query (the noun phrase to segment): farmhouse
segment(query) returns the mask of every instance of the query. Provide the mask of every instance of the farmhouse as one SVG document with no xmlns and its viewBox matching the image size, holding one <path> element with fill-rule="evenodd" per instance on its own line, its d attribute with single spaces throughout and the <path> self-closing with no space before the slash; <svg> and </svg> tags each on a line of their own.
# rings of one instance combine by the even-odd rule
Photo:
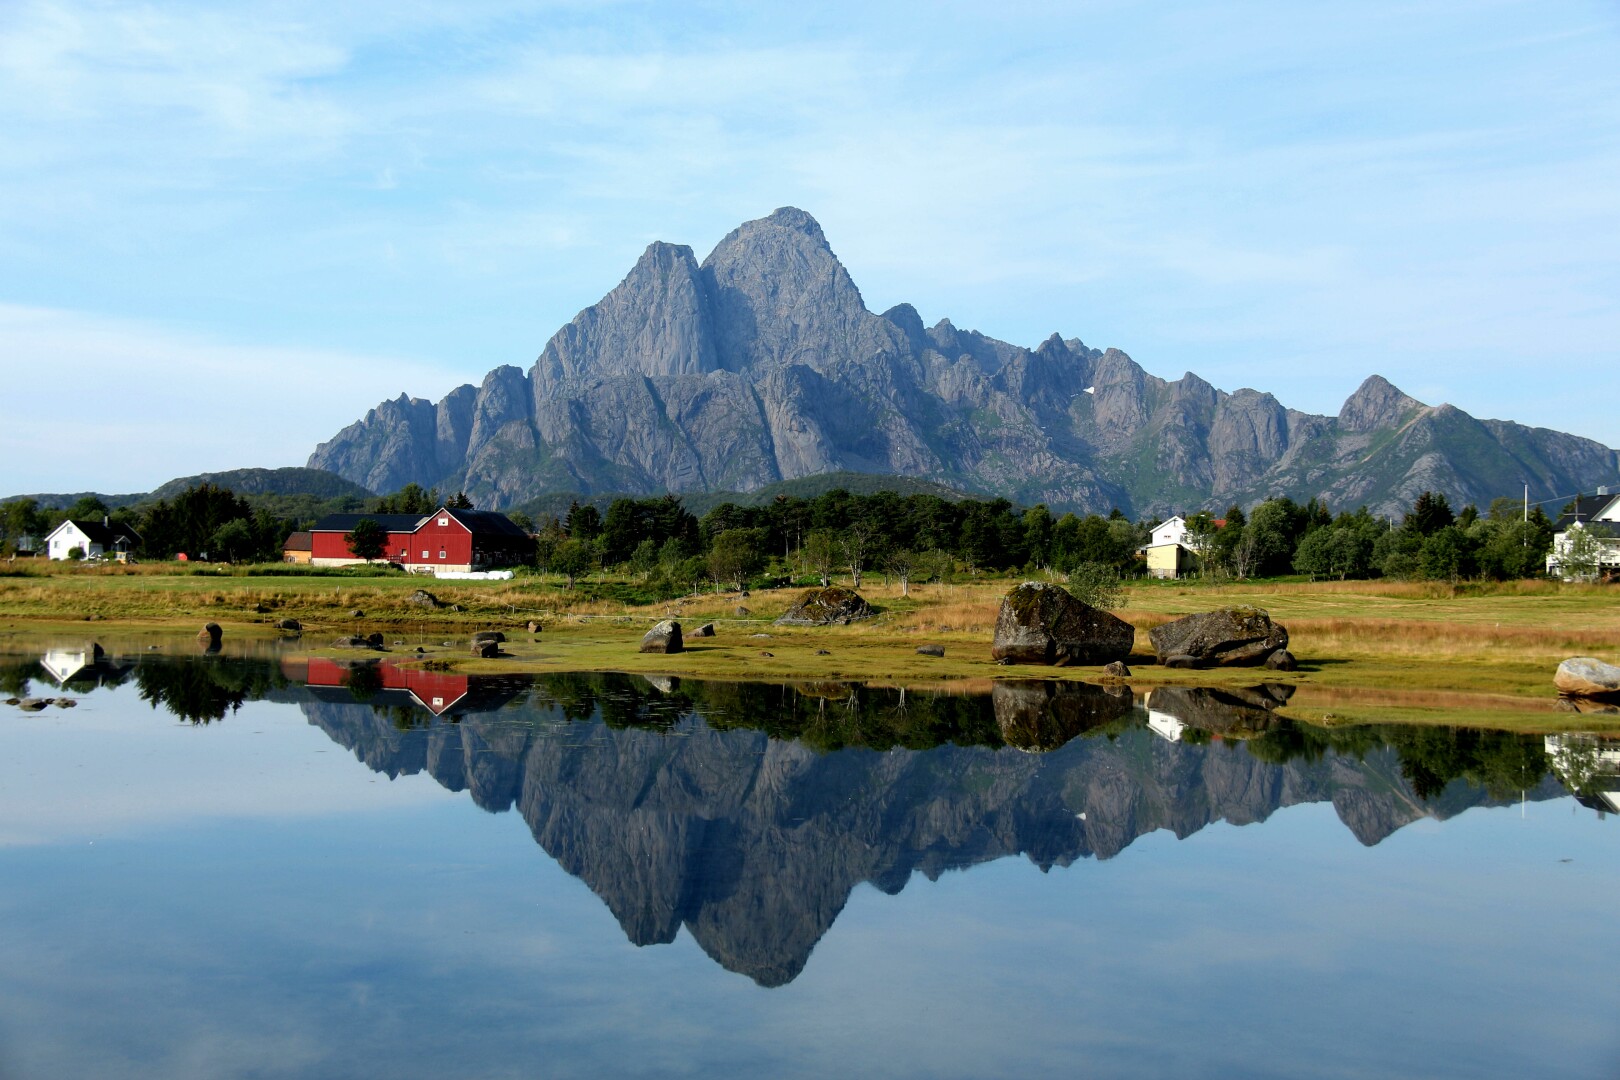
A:
<svg viewBox="0 0 1620 1080">
<path fill-rule="evenodd" d="M 1620 495 L 1613 494 L 1608 487 L 1599 487 L 1596 496 L 1576 498 L 1572 512 L 1561 516 L 1555 524 L 1552 548 L 1547 559 L 1546 569 L 1549 575 L 1570 578 L 1572 574 L 1566 573 L 1564 563 L 1579 532 L 1586 531 L 1597 540 L 1595 572 L 1602 577 L 1620 571 Z"/>
<path fill-rule="evenodd" d="M 418 573 L 467 572 L 522 563 L 533 553 L 533 543 L 529 535 L 501 513 L 441 507 L 431 514 L 333 514 L 319 520 L 310 530 L 310 563 L 315 566 L 353 565 L 364 561 L 353 554 L 345 538 L 363 518 L 375 521 L 387 534 L 382 559 Z"/>
<path fill-rule="evenodd" d="M 140 536 L 126 525 L 112 526 L 105 517 L 101 523 L 70 519 L 64 521 L 45 537 L 46 550 L 49 560 L 69 560 L 72 551 L 78 550 L 83 558 L 97 558 L 110 555 L 123 561 L 139 546 Z"/>
<path fill-rule="evenodd" d="M 1148 576 L 1153 578 L 1174 579 L 1194 569 L 1197 564 L 1197 555 L 1190 542 L 1191 536 L 1184 518 L 1178 515 L 1163 522 L 1153 529 L 1149 543 L 1139 551 L 1145 557 Z"/>
</svg>

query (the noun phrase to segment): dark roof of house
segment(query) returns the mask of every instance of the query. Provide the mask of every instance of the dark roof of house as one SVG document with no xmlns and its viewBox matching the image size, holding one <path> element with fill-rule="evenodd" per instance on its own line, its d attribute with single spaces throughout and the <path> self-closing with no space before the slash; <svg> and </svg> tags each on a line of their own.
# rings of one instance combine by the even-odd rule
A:
<svg viewBox="0 0 1620 1080">
<path fill-rule="evenodd" d="M 1575 512 L 1571 514 L 1564 514 L 1557 520 L 1554 527 L 1556 532 L 1565 532 L 1577 519 L 1584 523 L 1590 521 L 1617 498 L 1611 493 L 1591 496 L 1578 496 L 1575 500 Z"/>
<path fill-rule="evenodd" d="M 489 534 L 510 536 L 527 540 L 528 534 L 505 515 L 494 511 L 488 511 L 446 508 L 446 512 L 475 534 Z"/>
<path fill-rule="evenodd" d="M 99 522 L 76 519 L 69 519 L 63 524 L 72 524 L 89 540 L 106 548 L 114 545 L 121 539 L 131 544 L 139 544 L 141 538 L 134 529 L 123 525 L 116 526 L 104 525 Z"/>
<path fill-rule="evenodd" d="M 375 522 L 389 533 L 413 532 L 425 516 L 417 514 L 342 513 L 327 515 L 316 522 L 311 528 L 310 532 L 335 532 L 350 533 L 361 520 L 369 519 Z"/>
<path fill-rule="evenodd" d="M 289 534 L 283 546 L 283 551 L 305 551 L 312 550 L 312 534 L 308 531 L 296 531 Z"/>
</svg>

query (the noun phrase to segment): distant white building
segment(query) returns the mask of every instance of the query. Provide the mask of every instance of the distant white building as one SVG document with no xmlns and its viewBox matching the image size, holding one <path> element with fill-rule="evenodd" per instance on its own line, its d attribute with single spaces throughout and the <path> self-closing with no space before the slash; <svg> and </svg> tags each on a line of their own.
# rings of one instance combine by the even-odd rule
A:
<svg viewBox="0 0 1620 1080">
<path fill-rule="evenodd" d="M 1185 519 L 1178 515 L 1161 523 L 1151 531 L 1149 543 L 1139 551 L 1145 558 L 1149 577 L 1175 579 L 1197 566 L 1197 552 Z"/>
<path fill-rule="evenodd" d="M 1596 496 L 1576 498 L 1573 512 L 1563 516 L 1556 522 L 1552 548 L 1547 558 L 1546 569 L 1549 576 L 1570 577 L 1564 570 L 1564 563 L 1572 543 L 1579 532 L 1596 526 L 1609 535 L 1598 535 L 1598 574 L 1620 571 L 1620 495 L 1614 494 L 1606 487 L 1599 487 Z"/>
<path fill-rule="evenodd" d="M 71 558 L 71 551 L 78 550 L 83 558 L 113 556 L 122 559 L 135 550 L 141 540 L 137 533 L 125 526 L 112 526 L 105 520 L 101 523 L 68 519 L 45 537 L 45 551 L 50 560 L 63 560 Z"/>
</svg>

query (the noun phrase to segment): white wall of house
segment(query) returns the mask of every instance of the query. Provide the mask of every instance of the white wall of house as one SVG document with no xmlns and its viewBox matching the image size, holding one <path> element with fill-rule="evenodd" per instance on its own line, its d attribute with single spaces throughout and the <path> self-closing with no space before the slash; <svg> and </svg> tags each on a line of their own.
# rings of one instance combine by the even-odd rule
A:
<svg viewBox="0 0 1620 1080">
<path fill-rule="evenodd" d="M 50 560 L 65 560 L 71 557 L 69 552 L 74 549 L 80 550 L 85 557 L 104 555 L 102 544 L 93 542 L 87 537 L 70 521 L 65 521 L 47 537 L 47 555 Z"/>
<path fill-rule="evenodd" d="M 1155 527 L 1152 532 L 1148 547 L 1170 544 L 1179 544 L 1187 546 L 1188 532 L 1186 521 L 1180 516 L 1175 516 Z"/>
<path fill-rule="evenodd" d="M 1546 573 L 1561 576 L 1563 562 L 1576 531 L 1583 529 L 1587 526 L 1579 521 L 1571 524 L 1568 530 L 1554 535 L 1551 549 L 1546 560 Z M 1600 570 L 1620 569 L 1620 536 L 1599 536 L 1598 564 Z M 1606 523 L 1620 522 L 1620 518 L 1593 517 L 1590 522 L 1600 524 L 1604 531 L 1620 532 L 1620 528 Z"/>
</svg>

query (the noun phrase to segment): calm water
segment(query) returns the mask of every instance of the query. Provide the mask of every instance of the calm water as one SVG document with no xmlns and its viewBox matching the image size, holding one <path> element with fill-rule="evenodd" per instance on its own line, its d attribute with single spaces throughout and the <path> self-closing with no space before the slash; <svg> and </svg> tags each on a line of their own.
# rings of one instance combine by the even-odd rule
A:
<svg viewBox="0 0 1620 1080">
<path fill-rule="evenodd" d="M 1611 1077 L 1620 1075 L 1620 950 L 1611 925 L 1620 878 L 1616 823 L 1604 817 L 1620 787 L 1620 744 L 1394 726 L 1319 732 L 1271 715 L 1284 690 L 1158 692 L 1145 702 L 1086 686 L 1020 683 L 977 698 L 824 684 L 795 688 L 601 675 L 474 679 L 267 655 L 172 659 L 61 648 L 0 660 L 0 696 L 73 697 L 77 708 L 0 709 L 0 1077 L 1037 1076 Z"/>
</svg>

